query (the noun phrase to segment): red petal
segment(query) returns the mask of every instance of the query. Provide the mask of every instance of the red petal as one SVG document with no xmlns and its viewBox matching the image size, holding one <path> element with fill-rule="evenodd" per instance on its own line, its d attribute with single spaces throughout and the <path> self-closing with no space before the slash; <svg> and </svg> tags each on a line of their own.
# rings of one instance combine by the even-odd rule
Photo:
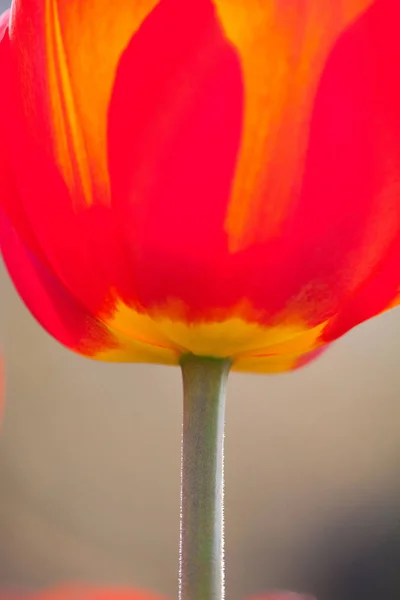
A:
<svg viewBox="0 0 400 600">
<path fill-rule="evenodd" d="M 243 103 L 241 71 L 235 51 L 225 38 L 216 16 L 213 3 L 208 0 L 162 0 L 144 22 L 122 57 L 117 74 L 110 110 L 109 137 L 109 157 L 113 206 L 117 209 L 121 228 L 130 257 L 136 286 L 135 300 L 146 306 L 153 305 L 172 297 L 179 297 L 195 312 L 211 302 L 217 303 L 229 292 L 222 283 L 227 255 L 226 235 L 223 227 L 241 135 Z"/>
<path fill-rule="evenodd" d="M 104 308 L 114 288 L 131 285 L 129 264 L 125 263 L 114 225 L 110 209 L 101 205 L 96 205 L 84 210 L 76 211 L 67 187 L 50 154 L 44 141 L 40 145 L 33 135 L 24 116 L 23 98 L 13 53 L 7 35 L 0 45 L 0 60 L 5 88 L 0 98 L 0 126 L 3 151 L 7 174 L 7 188 L 1 199 L 2 207 L 24 243 L 35 256 L 92 314 Z"/>
<path fill-rule="evenodd" d="M 18 292 L 28 308 L 39 322 L 50 334 L 67 347 L 89 357 L 111 361 L 152 362 L 175 365 L 178 361 L 178 353 L 169 347 L 156 345 L 152 340 L 134 335 L 126 335 L 122 332 L 113 330 L 107 327 L 88 310 L 57 278 L 52 271 L 48 269 L 29 251 L 11 225 L 8 219 L 0 207 L 0 231 L 1 247 L 5 263 Z M 83 286 L 80 291 L 84 292 L 89 286 Z"/>
<path fill-rule="evenodd" d="M 1 249 L 5 263 L 18 292 L 34 316 L 48 332 L 66 346 L 72 349 L 91 356 L 105 348 L 114 346 L 112 337 L 102 325 L 96 321 L 37 259 L 25 246 L 10 224 L 7 218 L 0 208 L 0 223 Z"/>
<path fill-rule="evenodd" d="M 280 236 L 266 244 L 248 250 L 248 282 L 244 287 L 249 290 L 254 304 L 273 314 L 283 310 L 314 325 L 335 315 L 368 280 L 368 290 L 362 304 L 368 301 L 369 307 L 364 314 L 372 315 L 389 305 L 395 296 L 400 282 L 400 272 L 397 247 L 400 237 L 400 80 L 396 68 L 400 61 L 400 46 L 398 42 L 398 24 L 400 20 L 400 4 L 394 0 L 384 0 L 376 3 L 353 23 L 335 45 L 326 64 L 315 101 L 301 198 L 296 207 L 288 216 Z M 385 284 L 375 282 L 380 277 L 385 280 Z"/>
</svg>

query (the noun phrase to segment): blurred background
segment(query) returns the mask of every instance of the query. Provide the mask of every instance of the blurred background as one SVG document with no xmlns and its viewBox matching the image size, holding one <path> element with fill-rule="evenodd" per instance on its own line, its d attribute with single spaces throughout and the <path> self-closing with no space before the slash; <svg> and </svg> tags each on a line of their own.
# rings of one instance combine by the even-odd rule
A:
<svg viewBox="0 0 400 600">
<path fill-rule="evenodd" d="M 180 370 L 153 366 L 98 364 L 69 353 L 42 331 L 21 303 L 0 264 L 0 339 L 5 351 L 7 381 L 5 418 L 0 436 L 0 586 L 35 588 L 67 581 L 146 587 L 176 598 L 177 586 L 181 401 Z M 400 597 L 400 312 L 399 308 L 358 328 L 339 341 L 321 360 L 294 374 L 270 377 L 234 375 L 230 377 L 226 440 L 226 510 L 227 598 L 236 600 L 269 588 L 289 588 L 313 592 L 322 600 L 394 600 Z M 0 10 L 9 3 L 0 0 Z"/>
<path fill-rule="evenodd" d="M 1 273 L 0 339 L 5 351 L 7 380 L 5 417 L 0 437 L 0 585 L 34 588 L 67 581 L 141 586 L 176 597 L 177 579 L 181 400 L 179 369 L 142 365 L 113 365 L 96 363 L 69 353 L 44 333 L 25 309 L 2 268 Z M 400 597 L 400 488 L 399 484 L 400 432 L 400 310 L 396 310 L 363 325 L 342 339 L 322 359 L 296 373 L 277 377 L 234 375 L 230 377 L 226 440 L 226 527 L 228 600 L 238 600 L 263 589 L 280 587 L 311 591 L 322 600 L 393 600 Z"/>
</svg>

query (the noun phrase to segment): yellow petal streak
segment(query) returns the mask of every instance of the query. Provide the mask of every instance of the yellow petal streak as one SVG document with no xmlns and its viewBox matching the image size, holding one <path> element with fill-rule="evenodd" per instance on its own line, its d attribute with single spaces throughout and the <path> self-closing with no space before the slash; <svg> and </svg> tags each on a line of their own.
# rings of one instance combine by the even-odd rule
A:
<svg viewBox="0 0 400 600">
<path fill-rule="evenodd" d="M 66 59 L 66 51 L 63 40 L 58 10 L 58 3 L 54 0 L 46 0 L 47 25 L 46 30 L 46 46 L 48 54 L 48 79 L 50 91 L 50 99 L 53 122 L 52 134 L 55 153 L 59 168 L 63 174 L 73 199 L 75 203 L 83 202 L 92 205 L 93 199 L 93 191 L 87 151 L 84 138 L 79 121 Z"/>
<path fill-rule="evenodd" d="M 237 251 L 252 243 L 260 242 L 279 233 L 280 226 L 297 194 L 300 187 L 313 102 L 319 79 L 327 57 L 337 38 L 354 19 L 372 4 L 371 0 L 231 0 L 216 0 L 217 9 L 226 35 L 237 47 L 242 63 L 245 91 L 245 106 L 243 140 L 238 162 L 232 197 L 225 224 L 232 252 Z"/>
<path fill-rule="evenodd" d="M 108 109 L 116 73 L 121 55 L 147 15 L 158 4 L 157 0 L 137 0 L 130 2 L 123 0 L 45 0 L 45 27 L 49 101 L 51 110 L 53 144 L 56 160 L 70 190 L 76 207 L 89 206 L 96 202 L 108 204 L 110 197 L 110 186 L 107 162 L 107 133 Z"/>
</svg>

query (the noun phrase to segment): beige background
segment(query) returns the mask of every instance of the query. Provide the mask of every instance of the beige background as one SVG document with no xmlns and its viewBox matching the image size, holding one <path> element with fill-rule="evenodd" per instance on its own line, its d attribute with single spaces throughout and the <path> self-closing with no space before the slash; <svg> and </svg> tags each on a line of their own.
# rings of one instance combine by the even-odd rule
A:
<svg viewBox="0 0 400 600">
<path fill-rule="evenodd" d="M 181 392 L 178 368 L 97 364 L 71 354 L 47 336 L 28 314 L 0 266 L 0 339 L 5 351 L 7 375 L 7 400 L 4 424 L 0 437 L 0 584 L 34 587 L 71 580 L 150 587 L 172 596 L 176 595 L 178 534 Z M 313 365 L 295 374 L 271 377 L 234 376 L 230 379 L 226 443 L 226 535 L 228 598 L 234 600 L 268 587 L 282 586 L 308 589 L 328 600 L 393 600 L 400 597 L 399 467 L 400 451 L 400 311 L 396 310 L 362 326 L 338 342 L 330 352 Z"/>
<path fill-rule="evenodd" d="M 150 366 L 100 364 L 73 355 L 56 343 L 36 324 L 17 296 L 3 269 L 0 273 L 1 300 L 0 331 L 5 351 L 7 375 L 7 400 L 4 424 L 0 439 L 0 583 L 34 586 L 74 580 L 145 586 L 175 596 L 177 567 L 181 396 L 179 369 Z M 359 558 L 362 547 L 387 543 L 400 515 L 396 512 L 400 449 L 400 335 L 400 311 L 394 311 L 364 325 L 340 340 L 324 358 L 297 373 L 273 377 L 234 375 L 230 378 L 226 443 L 226 497 L 228 597 L 233 600 L 267 587 L 292 586 L 322 592 L 322 598 L 333 597 L 331 578 L 344 578 L 342 570 Z"/>
</svg>

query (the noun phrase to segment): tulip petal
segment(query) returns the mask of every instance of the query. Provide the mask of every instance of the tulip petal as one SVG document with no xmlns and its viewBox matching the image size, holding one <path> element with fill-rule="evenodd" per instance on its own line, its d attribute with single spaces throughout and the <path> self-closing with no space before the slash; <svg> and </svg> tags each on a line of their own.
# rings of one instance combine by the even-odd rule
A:
<svg viewBox="0 0 400 600">
<path fill-rule="evenodd" d="M 245 94 L 245 112 L 243 136 L 232 196 L 226 220 L 230 249 L 236 252 L 253 244 L 259 244 L 280 234 L 288 216 L 299 197 L 308 141 L 309 129 L 315 94 L 326 60 L 338 38 L 355 19 L 372 4 L 374 0 L 292 0 L 288 2 L 276 0 L 214 0 L 225 33 L 237 49 L 242 64 Z"/>
<path fill-rule="evenodd" d="M 108 360 L 120 360 L 120 355 L 129 356 L 129 360 L 135 362 L 153 362 L 167 364 L 175 364 L 179 361 L 176 352 L 168 348 L 154 346 L 146 342 L 125 337 L 118 332 L 113 332 L 86 310 L 36 258 L 23 244 L 20 238 L 13 229 L 4 213 L 0 209 L 0 224 L 1 250 L 6 266 L 18 292 L 33 315 L 47 331 L 65 346 L 79 353 L 93 358 L 102 353 L 107 353 Z"/>
<path fill-rule="evenodd" d="M 0 96 L 0 151 L 3 159 L 0 163 L 0 169 L 4 167 L 4 180 L 7 184 L 7 189 L 1 199 L 2 207 L 27 248 L 85 307 L 91 314 L 105 309 L 112 299 L 112 288 L 117 286 L 123 289 L 125 280 L 130 285 L 129 263 L 124 263 L 124 255 L 121 251 L 112 216 L 108 207 L 97 204 L 78 213 L 74 208 L 68 188 L 53 160 L 44 147 L 37 143 L 24 117 L 23 98 L 21 91 L 15 54 L 6 34 L 0 45 L 0 63 L 4 91 Z"/>
<path fill-rule="evenodd" d="M 27 110 L 25 114 L 27 124 L 40 142 L 53 157 L 68 186 L 75 207 L 89 206 L 95 203 L 107 204 L 109 200 L 109 186 L 106 139 L 108 106 L 117 64 L 124 49 L 146 15 L 158 0 L 138 0 L 131 2 L 116 0 L 111 3 L 107 0 L 40 0 L 14 0 L 11 27 L 11 37 L 19 68 L 24 74 L 24 93 Z"/>
<path fill-rule="evenodd" d="M 147 308 L 165 303 L 168 298 L 178 298 L 192 311 L 203 316 L 204 308 L 210 301 L 219 306 L 226 291 L 224 284 L 224 268 L 226 261 L 226 237 L 223 227 L 241 136 L 243 107 L 241 71 L 236 52 L 223 35 L 212 2 L 208 0 L 161 0 L 132 39 L 120 62 L 110 106 L 109 125 L 109 158 L 113 204 L 120 218 L 120 228 L 131 263 L 131 273 L 135 280 L 135 295 L 130 302 Z"/>
<path fill-rule="evenodd" d="M 280 234 L 266 242 L 254 245 L 243 252 L 243 260 L 247 265 L 247 279 L 244 284 L 253 305 L 277 321 L 296 319 L 313 327 L 335 317 L 368 284 L 369 289 L 363 301 L 369 303 L 369 315 L 377 314 L 396 301 L 400 276 L 396 249 L 400 235 L 400 81 L 394 70 L 400 60 L 397 25 L 400 19 L 400 5 L 394 0 L 384 0 L 374 4 L 357 18 L 336 41 L 326 61 L 315 96 L 300 196 L 281 224 Z M 385 286 L 373 283 L 375 278 L 380 278 L 380 269 L 386 269 Z M 375 298 L 367 298 L 370 292 Z"/>
<path fill-rule="evenodd" d="M 216 356 L 234 356 L 234 369 L 242 364 L 236 355 L 267 348 L 262 369 L 274 371 L 293 367 L 299 357 L 314 348 L 317 336 L 313 332 L 300 349 L 292 348 L 290 340 L 305 331 L 301 324 L 266 328 L 258 324 L 251 307 L 239 304 L 248 290 L 240 285 L 251 267 L 247 262 L 240 278 L 241 263 L 229 255 L 226 235 L 223 226 L 241 134 L 242 112 L 242 81 L 236 53 L 223 36 L 212 3 L 204 0 L 188 5 L 184 2 L 165 0 L 151 13 L 133 38 L 119 64 L 110 111 L 109 146 L 113 204 L 121 217 L 120 227 L 131 262 L 135 294 L 120 304 L 108 323 L 119 330 L 135 332 L 144 327 L 144 319 L 182 352 Z M 277 351 L 278 359 L 274 359 L 274 346 L 283 341 L 289 346 Z M 138 311 L 147 313 L 148 317 L 138 315 Z"/>
<path fill-rule="evenodd" d="M 357 325 L 385 311 L 398 305 L 400 300 L 400 253 L 400 235 L 392 245 L 384 257 L 376 267 L 369 278 L 364 282 L 358 288 L 341 307 L 337 315 L 330 320 L 322 332 L 321 340 L 328 342 L 341 336 Z"/>
<path fill-rule="evenodd" d="M 24 155 L 25 148 L 22 138 L 18 135 L 21 125 L 18 119 L 17 107 L 19 104 L 19 100 L 15 93 L 15 73 L 13 69 L 13 62 L 10 55 L 9 48 L 8 26 L 10 11 L 6 11 L 1 17 L 0 28 L 0 78 L 1 82 L 0 103 L 0 190 L 1 206 L 13 223 L 18 224 L 18 231 L 35 255 L 47 265 L 47 259 L 38 242 L 17 190 L 15 174 L 19 175 L 22 182 L 25 176 L 15 168 L 15 164 L 22 168 L 25 164 L 30 165 L 32 161 L 29 156 Z"/>
<path fill-rule="evenodd" d="M 385 0 L 376 3 L 351 26 L 338 41 L 327 62 L 315 103 L 303 190 L 303 198 L 293 221 L 295 250 L 303 262 L 297 276 L 310 283 L 310 289 L 325 290 L 314 303 L 316 308 L 312 309 L 312 296 L 308 308 L 316 317 L 320 312 L 327 314 L 347 313 L 347 328 L 389 307 L 396 299 L 400 283 L 400 125 L 400 79 L 393 69 L 400 61 L 397 24 L 400 19 L 400 5 L 394 0 Z M 353 310 L 352 320 L 348 313 Z"/>
</svg>

